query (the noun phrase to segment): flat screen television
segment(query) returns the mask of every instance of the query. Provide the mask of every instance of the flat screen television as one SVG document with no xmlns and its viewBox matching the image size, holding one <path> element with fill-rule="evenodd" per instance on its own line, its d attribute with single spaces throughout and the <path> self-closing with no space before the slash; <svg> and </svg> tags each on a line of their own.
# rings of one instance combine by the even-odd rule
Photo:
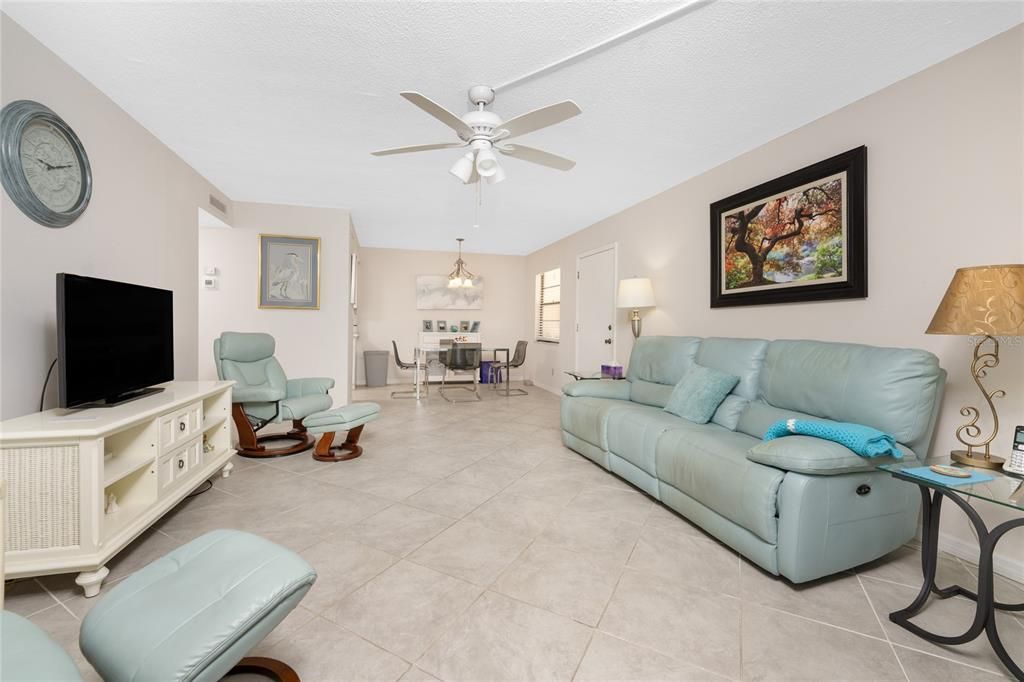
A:
<svg viewBox="0 0 1024 682">
<path fill-rule="evenodd" d="M 60 272 L 57 277 L 57 318 L 59 385 L 59 403 L 61 407 L 111 406 L 162 390 L 153 386 L 174 378 L 172 291 Z"/>
</svg>

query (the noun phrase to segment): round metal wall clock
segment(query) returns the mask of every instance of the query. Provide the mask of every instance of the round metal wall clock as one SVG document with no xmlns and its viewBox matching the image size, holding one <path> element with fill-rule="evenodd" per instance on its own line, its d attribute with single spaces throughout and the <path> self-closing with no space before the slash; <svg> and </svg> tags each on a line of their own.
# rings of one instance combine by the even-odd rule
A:
<svg viewBox="0 0 1024 682">
<path fill-rule="evenodd" d="M 91 198 L 92 176 L 87 155 L 77 135 L 56 113 L 40 103 L 27 100 L 17 100 L 6 105 L 0 113 L 0 177 L 4 188 L 16 205 L 33 220 L 48 227 L 61 228 L 72 223 L 84 212 Z"/>
</svg>

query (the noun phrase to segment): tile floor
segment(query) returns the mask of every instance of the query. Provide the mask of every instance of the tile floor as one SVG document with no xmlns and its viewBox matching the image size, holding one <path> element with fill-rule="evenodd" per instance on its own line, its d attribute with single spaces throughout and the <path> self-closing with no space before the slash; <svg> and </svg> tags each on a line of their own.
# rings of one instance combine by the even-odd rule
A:
<svg viewBox="0 0 1024 682">
<path fill-rule="evenodd" d="M 390 400 L 387 391 L 358 390 L 356 399 L 382 402 L 384 416 L 365 430 L 365 456 L 346 463 L 317 463 L 307 454 L 263 462 L 237 458 L 235 473 L 206 493 L 184 502 L 110 564 L 113 583 L 173 548 L 213 528 L 232 527 L 256 532 L 298 551 L 316 567 L 320 578 L 300 607 L 253 652 L 283 658 L 306 680 L 614 680 L 716 679 L 994 680 L 1004 675 L 986 640 L 955 648 L 935 647 L 890 624 L 886 614 L 911 602 L 919 584 L 919 555 L 911 546 L 858 570 L 798 588 L 768 575 L 675 514 L 560 444 L 558 397 L 532 387 L 529 396 L 450 405 L 433 394 L 428 401 Z M 29 617 L 70 650 L 89 680 L 96 678 L 77 648 L 79 622 L 96 601 L 83 599 L 68 575 L 8 583 L 6 607 Z M 972 603 L 956 598 L 933 603 L 918 619 L 943 634 L 965 629 Z M 999 623 L 1007 648 L 1024 660 L 1024 618 L 1003 614 Z M 941 578 L 970 586 L 974 568 L 953 557 L 942 558 Z M 1024 601 L 1024 587 L 1002 579 L 996 596 L 1005 601 Z"/>
</svg>

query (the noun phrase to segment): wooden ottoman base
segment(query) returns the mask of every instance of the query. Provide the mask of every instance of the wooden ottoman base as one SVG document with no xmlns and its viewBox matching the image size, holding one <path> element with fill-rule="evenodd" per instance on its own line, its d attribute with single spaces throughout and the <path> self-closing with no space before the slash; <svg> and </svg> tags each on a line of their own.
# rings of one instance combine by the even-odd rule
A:
<svg viewBox="0 0 1024 682">
<path fill-rule="evenodd" d="M 229 671 L 228 675 L 252 674 L 269 678 L 278 682 L 300 682 L 300 678 L 294 669 L 280 660 L 264 657 L 245 657 Z"/>
<path fill-rule="evenodd" d="M 358 444 L 364 425 L 360 425 L 348 431 L 346 440 L 341 444 L 334 447 L 333 443 L 336 432 L 324 432 L 317 442 L 313 454 L 313 458 L 318 461 L 338 462 L 357 458 L 362 454 L 363 448 Z"/>
</svg>

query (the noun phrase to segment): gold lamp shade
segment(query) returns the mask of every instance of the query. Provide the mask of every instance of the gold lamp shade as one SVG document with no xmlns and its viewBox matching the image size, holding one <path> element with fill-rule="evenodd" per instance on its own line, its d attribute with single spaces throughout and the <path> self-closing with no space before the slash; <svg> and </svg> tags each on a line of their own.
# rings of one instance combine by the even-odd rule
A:
<svg viewBox="0 0 1024 682">
<path fill-rule="evenodd" d="M 957 270 L 926 331 L 930 334 L 980 335 L 989 336 L 1024 336 L 1024 264 L 1013 264 L 962 268 Z"/>
<path fill-rule="evenodd" d="M 980 411 L 974 406 L 964 406 L 959 412 L 969 420 L 957 429 L 956 436 L 968 449 L 951 451 L 953 462 L 995 470 L 1003 464 L 1004 459 L 990 454 L 990 445 L 998 433 L 999 422 L 993 399 L 1005 396 L 1005 390 L 988 391 L 981 381 L 999 362 L 999 347 L 998 336 L 1024 336 L 1024 264 L 1010 264 L 961 268 L 956 271 L 926 331 L 931 334 L 976 335 L 985 337 L 975 344 L 971 372 L 992 414 L 992 432 L 985 438 L 979 425 Z"/>
</svg>

